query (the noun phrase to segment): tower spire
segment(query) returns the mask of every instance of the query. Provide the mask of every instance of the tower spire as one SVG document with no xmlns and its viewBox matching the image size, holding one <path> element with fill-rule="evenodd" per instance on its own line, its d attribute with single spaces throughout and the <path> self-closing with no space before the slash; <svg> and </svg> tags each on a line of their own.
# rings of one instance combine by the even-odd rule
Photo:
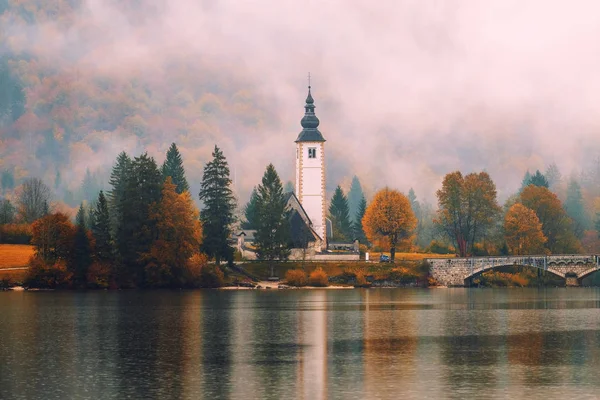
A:
<svg viewBox="0 0 600 400">
<path fill-rule="evenodd" d="M 315 113 L 315 109 L 314 100 L 311 93 L 311 76 L 309 71 L 308 76 L 308 94 L 306 99 L 305 110 L 305 114 L 301 121 L 301 125 L 303 129 L 296 141 L 315 141 L 320 142 L 325 140 L 317 128 L 318 128 L 320 122 Z"/>
</svg>

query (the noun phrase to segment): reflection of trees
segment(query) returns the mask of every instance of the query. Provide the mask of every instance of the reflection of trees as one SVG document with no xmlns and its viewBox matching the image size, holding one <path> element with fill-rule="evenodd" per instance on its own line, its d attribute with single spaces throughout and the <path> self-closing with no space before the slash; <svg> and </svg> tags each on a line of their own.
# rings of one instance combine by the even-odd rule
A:
<svg viewBox="0 0 600 400">
<path fill-rule="evenodd" d="M 363 397 L 358 395 L 363 392 L 364 367 L 363 362 L 364 343 L 363 338 L 363 327 L 364 309 L 359 305 L 349 309 L 339 310 L 328 314 L 327 330 L 330 343 L 327 368 L 330 381 L 338 382 L 338 385 L 328 385 L 328 398 Z M 365 291 L 353 290 L 335 293 L 337 299 L 354 303 L 361 301 Z"/>
<path fill-rule="evenodd" d="M 203 317 L 202 326 L 202 361 L 203 369 L 202 380 L 203 384 L 202 393 L 206 399 L 220 399 L 229 398 L 230 392 L 231 367 L 233 362 L 230 344 L 231 338 L 230 303 L 232 294 L 215 291 L 210 291 L 203 296 L 204 302 L 201 312 Z"/>
<path fill-rule="evenodd" d="M 503 335 L 487 334 L 498 331 L 498 321 L 488 313 L 482 314 L 472 310 L 449 310 L 443 314 L 443 330 L 446 335 L 436 339 L 440 341 L 441 360 L 446 367 L 446 385 L 455 393 L 461 393 L 457 390 L 468 387 L 475 392 L 489 390 L 497 385 L 496 367 L 500 361 L 499 356 L 505 347 L 505 340 Z M 464 392 L 456 397 L 463 398 Z"/>
<path fill-rule="evenodd" d="M 124 397 L 141 398 L 155 398 L 168 393 L 176 397 L 180 396 L 182 392 L 181 377 L 181 360 L 184 355 L 181 345 L 181 336 L 182 331 L 181 318 L 182 309 L 181 302 L 181 296 L 174 294 L 146 292 L 139 292 L 118 293 L 117 328 L 117 338 L 118 351 L 117 366 L 119 382 L 119 395 Z"/>
<path fill-rule="evenodd" d="M 365 300 L 367 307 L 365 311 L 363 343 L 364 349 L 364 372 L 365 390 L 372 398 L 383 398 L 389 396 L 389 388 L 394 387 L 400 388 L 404 391 L 409 390 L 418 380 L 416 376 L 416 362 L 415 357 L 418 341 L 414 317 L 416 311 L 398 309 L 394 307 L 394 302 L 406 300 L 409 295 L 397 290 L 368 291 Z"/>
</svg>

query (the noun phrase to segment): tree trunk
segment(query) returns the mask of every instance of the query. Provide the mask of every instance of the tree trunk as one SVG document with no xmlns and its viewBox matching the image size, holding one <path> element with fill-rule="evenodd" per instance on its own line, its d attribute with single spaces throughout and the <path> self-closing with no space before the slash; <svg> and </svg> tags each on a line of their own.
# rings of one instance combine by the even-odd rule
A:
<svg viewBox="0 0 600 400">
<path fill-rule="evenodd" d="M 395 258 L 395 250 L 396 252 L 395 246 L 393 247 L 391 247 L 390 252 L 390 261 L 393 262 L 394 262 Z"/>
</svg>

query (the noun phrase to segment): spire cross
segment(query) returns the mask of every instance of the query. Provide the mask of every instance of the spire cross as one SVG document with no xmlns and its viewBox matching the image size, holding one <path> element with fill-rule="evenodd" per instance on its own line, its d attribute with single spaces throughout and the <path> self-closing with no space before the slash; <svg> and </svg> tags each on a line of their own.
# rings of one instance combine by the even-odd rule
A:
<svg viewBox="0 0 600 400">
<path fill-rule="evenodd" d="M 311 76 L 309 71 L 308 76 L 308 85 L 310 89 L 311 86 Z"/>
</svg>

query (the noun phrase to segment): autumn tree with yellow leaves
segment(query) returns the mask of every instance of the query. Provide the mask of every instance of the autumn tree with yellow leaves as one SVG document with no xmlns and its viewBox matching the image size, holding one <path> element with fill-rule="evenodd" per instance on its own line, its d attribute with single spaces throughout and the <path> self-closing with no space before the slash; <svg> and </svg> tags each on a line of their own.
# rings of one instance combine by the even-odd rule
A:
<svg viewBox="0 0 600 400">
<path fill-rule="evenodd" d="M 386 187 L 375 194 L 374 198 L 368 207 L 362 220 L 362 226 L 369 242 L 373 243 L 377 243 L 381 246 L 389 247 L 392 261 L 394 260 L 396 248 L 404 244 L 408 244 L 413 238 L 413 232 L 417 224 L 417 220 L 412 210 L 409 199 L 398 191 L 390 189 Z"/>
<path fill-rule="evenodd" d="M 544 245 L 547 240 L 542 231 L 542 224 L 534 211 L 516 202 L 509 210 L 506 214 L 504 222 L 505 238 L 510 253 L 514 255 L 519 255 L 544 254 Z"/>
<path fill-rule="evenodd" d="M 141 255 L 146 263 L 145 271 L 146 277 L 146 283 L 150 286 L 181 286 L 185 280 L 185 269 L 191 257 L 198 254 L 201 243 L 202 230 L 198 212 L 188 191 L 178 194 L 176 185 L 172 183 L 171 177 L 167 177 L 162 189 L 162 197 L 160 202 L 153 204 L 150 210 L 150 219 L 155 221 L 157 229 L 157 236 L 152 245 L 149 252 Z"/>
<path fill-rule="evenodd" d="M 486 232 L 493 226 L 500 209 L 497 203 L 495 184 L 486 172 L 472 173 L 463 177 L 460 171 L 456 171 L 445 176 L 442 187 L 437 193 L 439 210 L 435 222 L 455 246 L 461 257 L 465 257 L 472 251 L 473 245 L 477 240 L 485 236 Z"/>
<path fill-rule="evenodd" d="M 576 253 L 581 251 L 581 246 L 574 233 L 573 222 L 564 209 L 561 202 L 555 194 L 545 187 L 529 185 L 520 193 L 520 203 L 535 212 L 542 226 L 542 231 L 547 239 L 545 246 L 548 250 L 554 254 Z"/>
</svg>

